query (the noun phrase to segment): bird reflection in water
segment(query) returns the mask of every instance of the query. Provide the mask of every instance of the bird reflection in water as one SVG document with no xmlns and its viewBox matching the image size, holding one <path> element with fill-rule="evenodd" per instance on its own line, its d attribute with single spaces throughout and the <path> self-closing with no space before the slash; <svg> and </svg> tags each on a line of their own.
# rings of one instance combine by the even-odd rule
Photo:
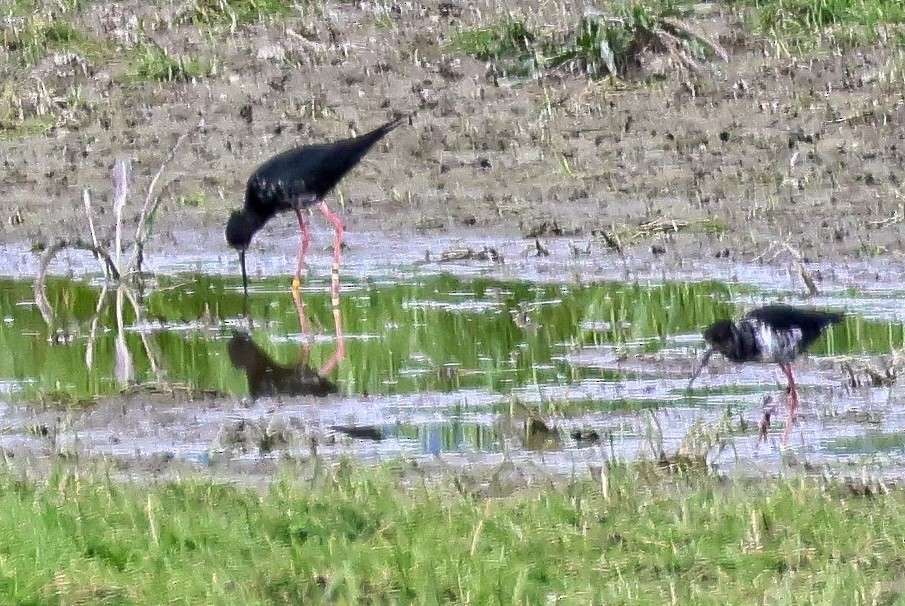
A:
<svg viewBox="0 0 905 606">
<path fill-rule="evenodd" d="M 308 365 L 311 342 L 310 329 L 300 291 L 294 287 L 291 292 L 294 300 L 303 337 L 300 359 L 296 364 L 285 365 L 277 362 L 255 343 L 247 332 L 235 331 L 228 345 L 229 357 L 234 367 L 244 370 L 247 376 L 250 396 L 254 399 L 261 397 L 282 395 L 291 396 L 307 396 L 324 397 L 338 391 L 337 385 L 328 379 L 345 355 L 344 339 L 338 299 L 333 301 L 333 313 L 336 332 L 336 349 L 330 358 L 317 370 Z"/>
</svg>

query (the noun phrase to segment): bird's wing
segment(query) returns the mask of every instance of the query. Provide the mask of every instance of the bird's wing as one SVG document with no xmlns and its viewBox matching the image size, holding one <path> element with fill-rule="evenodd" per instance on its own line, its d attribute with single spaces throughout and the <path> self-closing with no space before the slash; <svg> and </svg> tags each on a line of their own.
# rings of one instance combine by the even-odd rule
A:
<svg viewBox="0 0 905 606">
<path fill-rule="evenodd" d="M 789 330 L 795 328 L 800 328 L 806 330 L 820 330 L 832 324 L 840 322 L 844 317 L 844 313 L 793 307 L 786 305 L 776 304 L 754 309 L 745 316 L 765 323 L 778 330 Z"/>
<path fill-rule="evenodd" d="M 303 207 L 314 203 L 318 197 L 302 176 L 289 173 L 282 175 L 271 175 L 262 173 L 254 176 L 253 181 L 256 197 L 263 205 L 284 208 L 291 206 Z"/>
<path fill-rule="evenodd" d="M 752 318 L 770 326 L 773 330 L 792 333 L 799 330 L 800 347 L 803 351 L 819 338 L 825 328 L 841 321 L 844 317 L 843 313 L 792 307 L 792 306 L 776 304 L 767 306 L 753 310 L 747 314 L 746 318 Z"/>
</svg>

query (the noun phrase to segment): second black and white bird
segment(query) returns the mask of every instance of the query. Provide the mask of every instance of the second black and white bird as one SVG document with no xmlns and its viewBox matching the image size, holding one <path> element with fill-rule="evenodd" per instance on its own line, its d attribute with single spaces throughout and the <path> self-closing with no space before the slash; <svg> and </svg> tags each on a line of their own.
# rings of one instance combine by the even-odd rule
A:
<svg viewBox="0 0 905 606">
<path fill-rule="evenodd" d="M 789 402 L 789 418 L 783 442 L 787 441 L 798 402 L 798 393 L 791 364 L 814 343 L 828 327 L 843 320 L 843 313 L 776 304 L 754 309 L 737 322 L 722 319 L 705 328 L 703 336 L 709 346 L 689 383 L 689 389 L 714 352 L 719 352 L 728 359 L 739 364 L 748 362 L 777 363 L 788 380 Z"/>
</svg>

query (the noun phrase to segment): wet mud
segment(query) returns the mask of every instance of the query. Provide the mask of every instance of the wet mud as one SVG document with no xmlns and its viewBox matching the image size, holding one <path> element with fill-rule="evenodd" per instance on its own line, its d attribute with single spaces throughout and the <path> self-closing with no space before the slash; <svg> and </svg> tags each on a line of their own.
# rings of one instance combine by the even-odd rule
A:
<svg viewBox="0 0 905 606">
<path fill-rule="evenodd" d="M 227 211 L 241 203 L 245 179 L 259 162 L 291 146 L 361 133 L 398 112 L 417 112 L 410 126 L 394 131 L 341 185 L 327 202 L 342 211 L 350 232 L 389 238 L 441 234 L 541 238 L 571 236 L 618 245 L 628 257 L 661 257 L 676 264 L 727 257 L 740 260 L 787 261 L 790 247 L 805 260 L 833 260 L 902 254 L 902 122 L 905 117 L 893 51 L 873 46 L 801 59 L 777 54 L 769 41 L 748 33 L 736 14 L 711 11 L 694 24 L 729 49 L 729 62 L 715 62 L 708 74 L 667 70 L 661 57 L 646 69 L 654 84 L 589 83 L 580 75 L 512 82 L 496 77 L 486 63 L 453 51 L 448 44 L 455 32 L 483 24 L 480 10 L 449 11 L 433 5 L 401 5 L 385 16 L 367 3 L 333 4 L 316 20 L 239 28 L 225 45 L 214 48 L 193 38 L 192 27 L 163 17 L 146 22 L 150 34 L 173 54 L 217 57 L 217 76 L 164 84 L 123 79 L 128 66 L 88 65 L 87 74 L 42 66 L 41 81 L 52 92 L 79 86 L 91 110 L 76 126 L 64 123 L 45 134 L 3 141 L 5 176 L 0 183 L 0 239 L 41 246 L 60 238 L 88 238 L 81 194 L 88 187 L 97 213 L 110 207 L 110 171 L 116 158 L 129 157 L 136 172 L 126 220 L 134 225 L 151 180 L 178 137 L 203 118 L 207 127 L 180 149 L 159 181 L 162 203 L 148 255 L 167 257 L 190 245 L 199 232 L 208 237 L 209 252 L 229 253 L 221 235 Z M 129 31 L 146 12 L 140 2 L 93 6 L 78 24 L 97 35 Z M 528 12 L 541 23 L 560 24 L 572 18 L 542 3 Z M 591 251 L 599 263 L 618 263 L 618 255 L 605 246 Z M 303 44 L 295 30 L 306 31 Z"/>
<path fill-rule="evenodd" d="M 897 474 L 903 450 L 891 437 L 901 430 L 899 386 L 871 380 L 864 367 L 881 370 L 901 328 L 903 123 L 905 113 L 890 51 L 872 47 L 796 60 L 771 51 L 770 42 L 752 35 L 740 40 L 738 16 L 713 12 L 696 24 L 727 45 L 730 59 L 697 76 L 667 70 L 651 84 L 588 83 L 580 74 L 517 82 L 500 81 L 483 61 L 448 52 L 447 41 L 458 30 L 481 24 L 481 10 L 444 11 L 437 5 L 401 4 L 384 16 L 368 3 L 341 3 L 312 19 L 238 29 L 228 45 L 210 49 L 184 26 L 155 22 L 150 33 L 174 53 L 218 56 L 217 77 L 163 84 L 118 79 L 116 68 L 42 74 L 45 87 L 60 92 L 78 84 L 93 108 L 78 124 L 63 123 L 44 134 L 0 142 L 5 169 L 0 189 L 0 275 L 30 279 L 37 273 L 39 250 L 60 239 L 89 238 L 82 193 L 89 190 L 102 242 L 112 238 L 111 171 L 116 158 L 130 157 L 134 173 L 124 224 L 134 230 L 149 184 L 177 138 L 203 118 L 206 127 L 180 147 L 160 181 L 161 205 L 146 252 L 146 270 L 188 284 L 202 276 L 228 277 L 215 293 L 238 293 L 238 262 L 222 236 L 226 216 L 242 202 L 245 179 L 262 160 L 291 146 L 361 133 L 399 112 L 414 112 L 413 120 L 378 145 L 326 201 L 341 212 L 348 229 L 344 297 L 365 297 L 362 284 L 397 284 L 443 274 L 579 286 L 609 280 L 646 286 L 663 282 L 718 282 L 729 287 L 722 299 L 729 308 L 778 299 L 849 309 L 863 321 L 892 325 L 886 344 L 862 341 L 844 351 L 850 370 L 825 352 L 804 363 L 801 383 L 813 399 L 802 414 L 797 447 L 812 465 L 884 462 Z M 255 396 L 219 386 L 102 395 L 87 406 L 8 399 L 2 447 L 11 460 L 111 458 L 126 472 L 162 474 L 181 467 L 266 475 L 282 460 L 348 452 L 371 461 L 403 454 L 424 460 L 443 453 L 444 464 L 495 464 L 514 454 L 566 472 L 598 465 L 608 457 L 686 451 L 723 466 L 775 471 L 780 462 L 774 443 L 757 448 L 752 424 L 763 408 L 771 370 L 714 364 L 691 396 L 681 392 L 698 350 L 698 334 L 691 324 L 675 334 L 651 329 L 640 340 L 559 340 L 535 370 L 591 368 L 593 377 L 516 382 L 509 390 L 455 389 L 463 374 L 454 354 L 427 364 L 450 388 L 350 394 L 348 365 L 312 403 L 305 396 L 275 393 L 294 381 L 273 380 Z M 294 218 L 285 215 L 261 231 L 248 254 L 253 296 L 285 297 L 298 243 Z M 557 305 L 557 299 L 511 303 L 465 298 L 459 303 L 422 297 L 393 303 L 426 310 L 438 305 L 466 323 L 470 313 L 506 313 L 526 340 L 539 309 Z M 215 298 L 204 313 L 131 325 L 133 333 L 200 333 L 225 343 L 244 322 L 238 309 L 220 310 Z M 128 33 L 144 4 L 94 5 L 83 27 Z M 329 227 L 314 220 L 310 296 L 323 296 L 328 273 Z M 49 271 L 97 285 L 97 261 L 88 253 L 65 252 Z M 590 315 L 557 320 L 603 334 L 627 319 Z M 389 325 L 348 333 L 349 340 L 384 339 Z M 578 18 L 533 5 L 539 23 Z M 333 343 L 330 323 L 314 324 L 316 345 Z M 74 321 L 73 338 L 83 348 L 86 315 Z M 298 326 L 290 336 L 267 334 L 271 342 L 300 341 Z M 282 373 L 311 367 L 282 358 Z M 22 378 L 7 373 L 8 391 L 19 392 Z M 294 311 L 284 308 L 275 323 L 295 321 Z M 287 32 L 303 24 L 308 44 Z M 233 366 L 233 381 L 252 365 Z M 560 413 L 576 401 L 582 414 Z M 11 304 L 31 306 L 27 293 Z M 628 399 L 629 410 L 611 410 Z"/>
</svg>

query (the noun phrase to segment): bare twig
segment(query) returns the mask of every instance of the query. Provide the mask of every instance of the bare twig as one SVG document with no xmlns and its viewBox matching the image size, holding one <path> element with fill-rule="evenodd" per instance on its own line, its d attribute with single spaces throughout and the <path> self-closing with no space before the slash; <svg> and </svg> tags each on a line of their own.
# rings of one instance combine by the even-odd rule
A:
<svg viewBox="0 0 905 606">
<path fill-rule="evenodd" d="M 113 206 L 115 221 L 115 247 L 114 252 L 116 267 L 122 269 L 122 213 L 128 194 L 129 188 L 128 184 L 130 173 L 130 164 L 129 160 L 120 160 L 115 163 L 112 173 L 112 178 L 114 189 L 114 197 Z"/>
<path fill-rule="evenodd" d="M 885 219 L 876 221 L 870 221 L 869 224 L 875 227 L 879 228 L 886 227 L 900 223 L 905 221 L 905 217 L 899 212 L 904 209 L 901 205 L 900 207 L 896 209 L 893 215 Z"/>
<path fill-rule="evenodd" d="M 322 50 L 326 48 L 326 45 L 309 39 L 299 34 L 291 28 L 286 28 L 285 31 L 286 35 L 296 41 L 310 48 L 317 50 Z"/>
<path fill-rule="evenodd" d="M 704 34 L 702 30 L 686 22 L 673 17 L 660 17 L 662 23 L 671 27 L 675 30 L 689 35 L 708 46 L 719 58 L 725 62 L 729 63 L 729 57 L 727 51 L 719 44 Z"/>
<path fill-rule="evenodd" d="M 660 459 L 664 456 L 665 452 L 663 448 L 663 434 L 661 425 L 655 414 L 649 411 L 647 417 L 649 422 L 647 428 L 646 435 L 652 454 L 656 459 Z M 654 430 L 656 430 L 656 436 L 654 436 Z"/>
<path fill-rule="evenodd" d="M 119 285 L 116 292 L 116 301 L 115 310 L 117 330 L 115 340 L 115 375 L 117 380 L 123 385 L 127 385 L 134 382 L 135 376 L 135 367 L 133 358 L 128 348 L 125 338 L 124 317 L 123 318 L 124 304 L 124 294 L 126 290 L 123 285 Z"/>
<path fill-rule="evenodd" d="M 87 368 L 91 369 L 93 365 L 94 349 L 101 317 L 107 306 L 108 298 L 107 300 L 108 286 L 106 282 L 102 288 L 91 324 L 89 335 L 86 347 L 85 360 Z"/>
<path fill-rule="evenodd" d="M 781 243 L 778 241 L 771 241 L 766 250 L 754 258 L 752 262 L 759 263 L 765 260 L 772 261 L 776 259 L 782 252 L 781 248 L 785 243 Z"/>
<path fill-rule="evenodd" d="M 159 381 L 159 366 L 149 340 L 145 331 L 137 330 L 138 333 L 148 357 L 151 370 L 156 374 Z M 136 318 L 137 323 L 143 322 L 144 318 L 143 309 L 138 302 L 132 289 L 126 288 L 125 294 L 133 308 Z"/>
<path fill-rule="evenodd" d="M 678 37 L 662 29 L 656 28 L 651 31 L 660 41 L 667 50 L 683 65 L 687 68 L 696 72 L 700 72 L 702 68 L 685 50 L 684 42 Z"/>
<path fill-rule="evenodd" d="M 817 296 L 820 294 L 812 275 L 807 269 L 804 264 L 800 252 L 789 244 L 785 242 L 785 247 L 795 258 L 798 272 L 807 289 L 810 296 Z"/>
<path fill-rule="evenodd" d="M 677 233 L 682 229 L 689 227 L 691 224 L 689 221 L 665 218 L 660 218 L 643 223 L 639 225 L 636 232 L 629 238 L 633 242 L 637 240 L 645 238 L 658 233 L 667 233 L 672 232 Z"/>
<path fill-rule="evenodd" d="M 91 252 L 104 263 L 113 280 L 118 280 L 120 276 L 116 266 L 106 250 L 98 246 L 80 241 L 69 242 L 62 240 L 47 248 L 42 255 L 39 263 L 37 275 L 33 284 L 33 290 L 36 302 L 46 323 L 52 326 L 55 316 L 46 294 L 46 279 L 49 266 L 53 259 L 62 251 L 66 249 L 79 249 Z"/>
<path fill-rule="evenodd" d="M 142 263 L 144 246 L 150 234 L 146 226 L 148 221 L 152 221 L 159 205 L 160 199 L 154 195 L 156 185 L 169 163 L 173 160 L 178 149 L 187 138 L 194 135 L 203 130 L 205 124 L 203 118 L 199 123 L 178 137 L 166 158 L 164 159 L 149 186 L 137 229 L 135 239 L 135 249 L 132 264 L 135 272 L 140 272 Z"/>
<path fill-rule="evenodd" d="M 89 190 L 86 187 L 83 191 L 83 201 L 92 239 L 92 243 L 95 248 L 100 248 L 100 245 L 97 236 L 95 225 L 94 223 Z M 101 265 L 102 271 L 106 279 L 110 279 L 109 269 L 106 264 L 102 263 Z"/>
</svg>

